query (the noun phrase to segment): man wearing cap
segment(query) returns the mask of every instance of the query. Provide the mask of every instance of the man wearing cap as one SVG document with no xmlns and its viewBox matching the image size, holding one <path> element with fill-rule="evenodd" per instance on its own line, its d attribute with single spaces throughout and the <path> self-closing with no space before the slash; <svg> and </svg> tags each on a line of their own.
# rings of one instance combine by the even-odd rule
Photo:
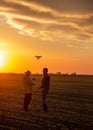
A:
<svg viewBox="0 0 93 130">
<path fill-rule="evenodd" d="M 35 84 L 32 80 L 31 77 L 31 73 L 28 69 L 28 71 L 26 71 L 23 77 L 23 83 L 25 95 L 24 98 L 24 108 L 23 108 L 26 112 L 28 109 L 28 107 L 31 101 L 32 93 L 32 86 L 36 85 Z"/>
</svg>

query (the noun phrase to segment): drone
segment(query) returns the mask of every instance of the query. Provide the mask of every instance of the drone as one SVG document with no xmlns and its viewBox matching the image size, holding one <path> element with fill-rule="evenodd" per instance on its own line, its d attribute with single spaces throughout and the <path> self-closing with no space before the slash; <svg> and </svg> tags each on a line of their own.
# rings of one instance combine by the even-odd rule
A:
<svg viewBox="0 0 93 130">
<path fill-rule="evenodd" d="M 35 56 L 36 59 L 39 59 L 43 56 Z"/>
</svg>

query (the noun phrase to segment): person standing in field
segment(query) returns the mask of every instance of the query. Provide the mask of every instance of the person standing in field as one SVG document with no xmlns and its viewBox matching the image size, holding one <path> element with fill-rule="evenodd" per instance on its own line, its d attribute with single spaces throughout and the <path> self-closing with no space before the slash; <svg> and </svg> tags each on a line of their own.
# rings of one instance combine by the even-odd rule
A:
<svg viewBox="0 0 93 130">
<path fill-rule="evenodd" d="M 46 100 L 47 99 L 47 95 L 49 91 L 50 87 L 50 77 L 48 73 L 48 68 L 43 68 L 43 77 L 41 85 L 40 89 L 41 87 L 42 91 L 42 99 L 43 111 L 46 112 L 48 111 L 48 108 Z"/>
<path fill-rule="evenodd" d="M 28 69 L 28 71 L 26 71 L 23 77 L 23 83 L 25 96 L 24 97 L 24 107 L 23 108 L 26 112 L 28 109 L 28 107 L 31 101 L 32 95 L 32 86 L 36 85 L 35 84 L 32 80 L 31 77 L 31 73 Z"/>
</svg>

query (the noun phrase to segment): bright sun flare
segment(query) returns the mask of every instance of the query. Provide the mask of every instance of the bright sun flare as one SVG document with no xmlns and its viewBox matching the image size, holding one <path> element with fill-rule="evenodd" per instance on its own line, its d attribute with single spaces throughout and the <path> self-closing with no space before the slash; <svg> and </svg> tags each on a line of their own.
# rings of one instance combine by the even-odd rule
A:
<svg viewBox="0 0 93 130">
<path fill-rule="evenodd" d="M 0 67 L 3 67 L 5 63 L 5 60 L 4 51 L 0 51 Z"/>
<path fill-rule="evenodd" d="M 0 54 L 0 66 L 3 66 L 4 64 L 4 56 Z"/>
</svg>

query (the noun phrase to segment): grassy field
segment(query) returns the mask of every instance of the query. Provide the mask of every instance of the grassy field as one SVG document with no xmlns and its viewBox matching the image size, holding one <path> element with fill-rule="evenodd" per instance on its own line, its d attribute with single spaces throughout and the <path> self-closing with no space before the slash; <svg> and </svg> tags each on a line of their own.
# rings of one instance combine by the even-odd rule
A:
<svg viewBox="0 0 93 130">
<path fill-rule="evenodd" d="M 0 130 L 93 130 L 93 76 L 62 76 L 52 75 L 51 78 L 51 87 L 47 100 L 49 109 L 48 113 L 44 113 L 42 110 L 41 97 L 40 83 L 41 83 L 42 76 L 38 75 L 39 76 L 33 75 L 37 80 L 36 85 L 36 86 L 33 87 L 33 94 L 32 101 L 29 107 L 29 112 L 25 112 L 21 109 L 23 109 L 23 103 L 24 95 L 22 83 L 22 75 L 12 74 L 0 74 Z"/>
</svg>

